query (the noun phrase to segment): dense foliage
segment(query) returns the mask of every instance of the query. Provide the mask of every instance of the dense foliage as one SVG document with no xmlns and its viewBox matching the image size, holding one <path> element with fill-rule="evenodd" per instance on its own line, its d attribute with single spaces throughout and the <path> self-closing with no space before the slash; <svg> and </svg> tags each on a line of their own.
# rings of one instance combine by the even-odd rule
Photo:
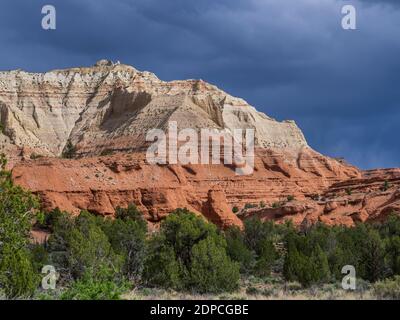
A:
<svg viewBox="0 0 400 320">
<path fill-rule="evenodd" d="M 219 234 L 215 226 L 185 209 L 179 209 L 174 212 L 162 223 L 160 232 L 149 240 L 149 251 L 145 263 L 144 278 L 149 284 L 178 289 L 195 290 L 199 292 L 210 292 L 229 291 L 237 288 L 239 277 L 239 264 L 232 262 L 226 252 L 226 241 L 223 236 Z"/>
<path fill-rule="evenodd" d="M 0 155 L 0 291 L 8 298 L 38 296 L 44 292 L 40 288 L 41 270 L 44 265 L 53 265 L 58 273 L 57 288 L 51 297 L 63 299 L 117 299 L 132 286 L 146 286 L 202 293 L 214 293 L 237 290 L 240 279 L 253 277 L 269 279 L 272 275 L 290 283 L 297 282 L 306 288 L 315 284 L 338 283 L 343 278 L 342 267 L 346 265 L 354 265 L 357 278 L 375 283 L 374 288 L 376 295 L 383 298 L 399 297 L 400 259 L 400 217 L 396 213 L 380 224 L 359 224 L 351 228 L 339 226 L 333 227 L 318 224 L 299 230 L 290 223 L 279 225 L 254 218 L 245 220 L 243 229 L 233 227 L 223 231 L 186 209 L 177 209 L 161 222 L 158 230 L 150 232 L 140 211 L 133 205 L 123 208 L 117 208 L 114 218 L 103 218 L 84 211 L 76 217 L 57 209 L 44 215 L 38 209 L 38 200 L 28 192 L 13 184 L 10 174 L 5 168 L 6 162 Z M 30 243 L 30 230 L 34 224 L 51 235 L 43 245 Z"/>
<path fill-rule="evenodd" d="M 31 253 L 28 249 L 29 232 L 37 211 L 38 205 L 37 199 L 28 192 L 19 187 L 14 185 L 11 178 L 11 173 L 5 169 L 6 165 L 6 161 L 4 155 L 0 155 L 0 287 L 8 297 L 29 296 L 33 293 L 38 284 L 39 278 L 37 273 L 35 272 L 31 257 Z"/>
</svg>

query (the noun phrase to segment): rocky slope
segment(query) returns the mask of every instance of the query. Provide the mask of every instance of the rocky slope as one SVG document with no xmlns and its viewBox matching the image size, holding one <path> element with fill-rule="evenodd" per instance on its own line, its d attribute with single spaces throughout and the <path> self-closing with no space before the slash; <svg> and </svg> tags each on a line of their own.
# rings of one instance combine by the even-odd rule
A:
<svg viewBox="0 0 400 320">
<path fill-rule="evenodd" d="M 227 129 L 254 128 L 256 132 L 256 143 L 263 147 L 280 147 L 300 148 L 307 145 L 302 133 L 293 121 L 278 122 L 257 111 L 243 100 L 232 96 L 201 80 L 163 82 L 150 72 L 141 72 L 130 66 L 100 60 L 96 65 L 90 68 L 76 68 L 52 71 L 42 74 L 35 74 L 22 71 L 0 72 L 0 118 L 4 133 L 0 138 L 7 145 L 6 139 L 13 145 L 33 151 L 40 155 L 51 156 L 60 156 L 68 141 L 76 145 L 79 155 L 97 155 L 111 150 L 122 151 L 139 150 L 145 146 L 145 135 L 151 129 L 166 129 L 169 121 L 176 121 L 180 130 L 186 128 L 200 129 L 205 128 Z"/>
<path fill-rule="evenodd" d="M 312 195 L 303 199 L 296 199 L 289 201 L 286 199 L 276 203 L 273 207 L 257 208 L 252 208 L 241 212 L 240 217 L 243 219 L 253 216 L 257 216 L 263 220 L 272 220 L 280 222 L 284 222 L 288 218 L 293 220 L 295 224 L 307 226 L 318 221 L 328 225 L 344 225 L 351 226 L 358 222 L 370 222 L 381 221 L 385 219 L 391 214 L 400 212 L 400 169 L 375 170 L 362 172 L 362 177 L 349 179 L 339 183 L 335 183 L 321 193 Z"/>
<path fill-rule="evenodd" d="M 200 80 L 163 82 L 152 73 L 139 71 L 129 66 L 100 60 L 94 67 L 57 70 L 41 74 L 34 74 L 21 71 L 0 72 L 0 121 L 1 125 L 0 146 L 11 160 L 15 182 L 40 195 L 44 209 L 57 207 L 77 214 L 82 208 L 101 215 L 112 215 L 116 206 L 126 206 L 132 202 L 137 204 L 150 222 L 157 223 L 176 207 L 187 207 L 223 227 L 242 224 L 240 220 L 253 215 L 281 221 L 289 217 L 299 224 L 317 221 L 351 224 L 358 219 L 362 221 L 378 218 L 387 211 L 398 208 L 397 197 L 397 171 L 362 173 L 356 168 L 340 161 L 323 156 L 310 148 L 300 130 L 293 121 L 279 122 L 258 111 L 241 99 L 233 97 L 212 85 Z M 198 130 L 205 128 L 227 129 L 254 128 L 256 148 L 254 172 L 250 175 L 236 175 L 235 164 L 189 165 L 176 164 L 156 165 L 149 164 L 145 156 L 146 144 L 145 137 L 148 130 L 158 128 L 166 131 L 170 121 L 177 121 L 178 129 L 191 128 Z M 75 151 L 75 160 L 59 159 L 68 144 L 73 144 Z M 388 174 L 393 182 L 390 188 L 382 191 L 371 186 L 382 184 Z M 233 207 L 243 208 L 262 203 L 261 207 L 242 210 L 238 216 L 231 211 Z M 347 194 L 349 187 L 355 192 Z M 294 201 L 282 201 L 288 197 Z"/>
</svg>

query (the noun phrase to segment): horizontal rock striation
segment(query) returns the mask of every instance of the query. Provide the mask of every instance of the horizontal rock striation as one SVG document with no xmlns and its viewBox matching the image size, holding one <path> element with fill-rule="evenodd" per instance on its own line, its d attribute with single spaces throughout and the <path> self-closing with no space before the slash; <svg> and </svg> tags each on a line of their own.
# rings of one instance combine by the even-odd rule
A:
<svg viewBox="0 0 400 320">
<path fill-rule="evenodd" d="M 3 128 L 0 138 L 3 142 L 7 138 L 11 144 L 45 156 L 60 156 L 69 140 L 77 148 L 77 155 L 92 156 L 111 151 L 129 151 L 141 149 L 146 145 L 145 140 L 146 133 L 151 129 L 159 129 L 166 130 L 169 121 L 177 121 L 179 130 L 186 128 L 200 129 L 205 128 L 230 129 L 249 128 L 255 129 L 256 144 L 266 148 L 300 148 L 307 145 L 302 133 L 293 121 L 279 122 L 257 111 L 243 100 L 233 97 L 214 86 L 201 80 L 193 80 L 165 82 L 160 80 L 151 72 L 141 72 L 128 65 L 101 62 L 90 68 L 74 68 L 37 74 L 20 71 L 0 72 L 0 122 Z"/>
<path fill-rule="evenodd" d="M 364 171 L 361 177 L 353 178 L 333 184 L 321 193 L 308 196 L 304 199 L 295 199 L 291 201 L 283 200 L 276 208 L 255 208 L 243 211 L 240 218 L 244 219 L 253 216 L 257 216 L 264 220 L 271 220 L 282 222 L 287 219 L 291 219 L 298 225 L 302 225 L 306 226 L 319 222 L 329 225 L 341 225 L 352 226 L 360 222 L 375 222 L 385 220 L 390 214 L 400 214 L 400 169 L 382 169 L 378 170 Z"/>
<path fill-rule="evenodd" d="M 222 164 L 198 165 L 149 165 L 143 153 L 119 153 L 114 155 L 71 160 L 65 160 L 54 158 L 46 158 L 21 162 L 13 168 L 13 179 L 17 183 L 39 195 L 42 200 L 43 207 L 48 210 L 58 207 L 76 214 L 85 209 L 97 214 L 112 215 L 118 205 L 124 207 L 131 203 L 135 203 L 145 215 L 146 219 L 153 223 L 158 223 L 175 208 L 185 207 L 202 214 L 210 220 L 224 227 L 231 225 L 241 225 L 241 222 L 233 212 L 233 207 L 243 208 L 247 204 L 265 202 L 270 205 L 288 196 L 294 196 L 298 199 L 305 199 L 339 181 L 358 176 L 358 171 L 354 168 L 344 166 L 334 160 L 323 157 L 306 146 L 299 154 L 279 153 L 264 149 L 256 150 L 255 169 L 252 175 L 237 175 L 234 167 Z"/>
<path fill-rule="evenodd" d="M 376 221 L 399 209 L 399 169 L 362 172 L 356 168 L 341 161 L 324 156 L 309 147 L 301 131 L 293 121 L 279 122 L 258 111 L 244 100 L 232 96 L 203 80 L 163 81 L 150 72 L 141 72 L 130 66 L 104 60 L 89 68 L 73 68 L 42 73 L 30 73 L 18 70 L 0 73 L 0 148 L 9 157 L 14 181 L 39 195 L 44 209 L 48 210 L 57 207 L 75 214 L 84 209 L 102 215 L 113 215 L 116 207 L 136 203 L 150 223 L 157 224 L 177 207 L 186 207 L 222 227 L 242 224 L 242 220 L 252 216 L 258 216 L 265 220 L 284 221 L 289 218 L 301 226 L 320 221 L 327 223 L 351 225 L 358 221 Z M 256 149 L 253 174 L 240 176 L 235 173 L 236 164 L 176 164 L 152 165 L 146 159 L 145 152 L 149 144 L 145 138 L 150 129 L 160 129 L 167 132 L 169 122 L 176 122 L 179 130 L 189 128 L 200 130 L 206 128 L 232 131 L 236 129 L 254 129 Z M 73 145 L 73 160 L 59 157 Z M 239 208 L 239 214 L 234 214 L 234 207 Z"/>
</svg>

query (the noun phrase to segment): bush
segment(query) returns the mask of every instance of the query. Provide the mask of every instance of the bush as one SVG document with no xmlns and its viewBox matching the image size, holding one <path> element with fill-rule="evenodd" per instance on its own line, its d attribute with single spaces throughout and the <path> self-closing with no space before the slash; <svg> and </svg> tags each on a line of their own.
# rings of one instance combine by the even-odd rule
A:
<svg viewBox="0 0 400 320">
<path fill-rule="evenodd" d="M 142 215 L 133 204 L 126 209 L 117 208 L 116 213 L 116 219 L 105 221 L 102 228 L 108 238 L 112 248 L 116 254 L 123 256 L 125 259 L 123 266 L 122 271 L 129 279 L 139 279 L 143 269 L 143 262 L 145 258 L 145 244 L 147 229 L 147 224 Z"/>
<path fill-rule="evenodd" d="M 258 256 L 262 253 L 264 242 L 267 240 L 276 241 L 280 238 L 278 227 L 271 222 L 262 222 L 259 218 L 256 217 L 245 220 L 244 225 L 244 233 L 245 241 L 249 249 L 254 251 Z"/>
<path fill-rule="evenodd" d="M 237 213 L 239 212 L 239 208 L 236 206 L 235 205 L 232 209 L 232 212 L 236 214 Z"/>
<path fill-rule="evenodd" d="M 307 287 L 313 284 L 322 283 L 329 280 L 330 272 L 328 261 L 328 258 L 319 245 L 316 245 L 311 251 L 307 246 L 307 242 L 308 238 L 292 234 L 289 234 L 287 240 L 287 252 L 284 263 L 283 274 L 286 281 L 299 281 L 303 286 Z"/>
<path fill-rule="evenodd" d="M 390 187 L 390 183 L 388 181 L 384 181 L 384 182 L 381 188 L 382 191 L 387 191 Z"/>
<path fill-rule="evenodd" d="M 271 222 L 261 222 L 261 220 L 257 218 L 246 219 L 245 224 L 244 233 L 244 239 L 248 249 L 254 254 L 254 261 L 252 271 L 255 275 L 264 277 L 269 275 L 275 262 L 280 258 L 279 254 L 275 248 L 275 244 L 280 241 L 282 235 L 280 234 L 285 227 L 280 227 Z"/>
<path fill-rule="evenodd" d="M 317 245 L 314 250 L 311 256 L 310 262 L 311 266 L 312 278 L 312 283 L 325 283 L 329 281 L 330 277 L 330 271 L 327 256 L 324 251 L 323 251 L 319 245 Z"/>
<path fill-rule="evenodd" d="M 29 252 L 25 249 L 14 250 L 11 246 L 7 245 L 3 247 L 0 265 L 0 284 L 8 298 L 25 297 L 29 297 L 32 295 L 39 284 L 39 276 L 34 269 Z"/>
<path fill-rule="evenodd" d="M 97 224 L 94 217 L 87 212 L 83 212 L 76 218 L 75 227 L 70 233 L 68 241 L 69 248 L 68 263 L 74 279 L 78 279 L 84 275 L 82 274 L 89 274 L 95 278 L 100 267 L 108 268 L 116 273 L 119 272 L 122 259 L 114 253 L 107 236 Z"/>
<path fill-rule="evenodd" d="M 388 299 L 399 300 L 400 298 L 400 276 L 396 276 L 392 279 L 387 279 L 383 281 L 378 282 L 374 284 L 373 289 L 374 294 L 380 299 Z"/>
<path fill-rule="evenodd" d="M 363 256 L 363 264 L 365 265 L 364 269 L 366 273 L 364 279 L 371 281 L 376 281 L 383 278 L 385 275 L 385 268 L 384 261 L 385 255 L 384 250 L 383 243 L 379 236 L 377 232 L 372 232 L 369 238 L 367 238 L 364 244 L 364 248 L 362 258 Z"/>
<path fill-rule="evenodd" d="M 144 220 L 141 212 L 137 209 L 136 205 L 133 204 L 129 204 L 127 209 L 123 208 L 117 207 L 116 212 L 116 219 L 119 219 L 125 221 L 133 221 L 137 223 L 143 230 L 147 231 L 147 224 L 145 220 Z"/>
<path fill-rule="evenodd" d="M 160 233 L 156 235 L 149 241 L 148 256 L 145 261 L 144 278 L 149 284 L 179 289 L 196 290 L 203 292 L 229 291 L 236 287 L 239 279 L 239 264 L 232 262 L 226 254 L 226 241 L 217 231 L 216 226 L 207 222 L 186 209 L 177 209 L 166 218 L 161 225 Z"/>
<path fill-rule="evenodd" d="M 190 270 L 190 286 L 195 290 L 199 292 L 215 292 L 232 291 L 238 288 L 239 274 L 239 264 L 231 261 L 227 255 L 224 247 L 218 244 L 212 237 L 208 237 L 194 246 L 192 250 L 192 262 Z"/>
<path fill-rule="evenodd" d="M 254 271 L 257 276 L 264 277 L 269 276 L 271 273 L 273 264 L 277 257 L 278 256 L 275 248 L 272 241 L 270 240 L 264 240 L 261 246 L 261 251 L 258 257 L 256 264 L 254 268 Z"/>
<path fill-rule="evenodd" d="M 386 241 L 386 251 L 388 259 L 389 268 L 392 275 L 399 275 L 400 273 L 400 236 L 393 236 Z"/>
<path fill-rule="evenodd" d="M 48 265 L 49 259 L 48 253 L 45 247 L 45 245 L 41 244 L 31 244 L 29 250 L 30 248 L 30 252 L 34 269 L 37 273 L 41 273 L 43 266 Z"/>
<path fill-rule="evenodd" d="M 272 204 L 272 208 L 277 209 L 277 208 L 281 208 L 282 207 L 282 203 L 280 202 L 275 202 Z"/>
<path fill-rule="evenodd" d="M 50 262 L 60 271 L 62 278 L 68 281 L 72 279 L 80 279 L 84 274 L 89 275 L 95 278 L 98 270 L 103 268 L 108 269 L 117 275 L 121 271 L 121 267 L 123 262 L 123 257 L 114 252 L 107 236 L 102 229 L 103 218 L 97 218 L 87 212 L 82 212 L 77 218 L 73 219 L 66 214 L 62 213 L 56 213 L 52 227 L 54 230 L 48 241 L 49 257 Z"/>
<path fill-rule="evenodd" d="M 37 213 L 38 203 L 37 198 L 31 195 L 31 193 L 24 190 L 20 186 L 15 186 L 11 178 L 11 173 L 5 169 L 6 163 L 5 155 L 0 155 L 0 255 L 0 286 L 4 291 L 7 297 L 12 298 L 20 296 L 27 297 L 31 295 L 38 284 L 38 279 L 32 263 L 32 258 L 28 250 L 29 231 Z"/>
<path fill-rule="evenodd" d="M 129 284 L 124 281 L 117 282 L 111 277 L 108 279 L 107 277 L 101 278 L 93 278 L 90 274 L 86 275 L 80 280 L 73 282 L 71 286 L 65 291 L 61 295 L 61 300 L 120 300 L 120 296 L 130 288 Z"/>
<path fill-rule="evenodd" d="M 10 172 L 5 170 L 6 162 L 4 155 L 0 155 L 0 224 L 1 228 L 0 237 L 0 254 L 2 249 L 3 245 L 8 244 L 17 250 L 26 246 L 28 242 L 30 229 L 37 212 L 39 205 L 37 198 L 30 193 L 15 185 L 12 181 Z"/>
<path fill-rule="evenodd" d="M 364 225 L 359 225 L 357 230 L 362 238 L 359 241 L 359 262 L 356 268 L 360 276 L 365 280 L 373 282 L 379 280 L 383 278 L 385 273 L 385 256 L 384 245 L 382 240 L 378 232 Z"/>
<path fill-rule="evenodd" d="M 67 159 L 71 159 L 75 156 L 76 152 L 76 148 L 72 143 L 70 140 L 68 140 L 64 148 L 62 153 L 62 157 Z"/>
<path fill-rule="evenodd" d="M 148 254 L 144 262 L 144 267 L 143 278 L 151 285 L 167 288 L 180 289 L 185 285 L 182 282 L 181 268 L 176 258 L 174 250 L 172 246 L 166 244 L 165 238 L 160 235 L 156 235 L 149 241 L 148 248 Z"/>
<path fill-rule="evenodd" d="M 258 206 L 256 204 L 246 203 L 244 207 L 244 209 L 248 209 L 255 208 Z"/>
<path fill-rule="evenodd" d="M 227 243 L 227 253 L 230 258 L 234 261 L 240 263 L 240 271 L 243 273 L 250 273 L 254 267 L 255 261 L 255 254 L 246 246 L 243 232 L 237 227 L 232 227 L 225 231 L 225 236 Z"/>
<path fill-rule="evenodd" d="M 296 199 L 295 198 L 293 195 L 288 195 L 287 197 L 287 201 L 290 202 Z"/>
</svg>

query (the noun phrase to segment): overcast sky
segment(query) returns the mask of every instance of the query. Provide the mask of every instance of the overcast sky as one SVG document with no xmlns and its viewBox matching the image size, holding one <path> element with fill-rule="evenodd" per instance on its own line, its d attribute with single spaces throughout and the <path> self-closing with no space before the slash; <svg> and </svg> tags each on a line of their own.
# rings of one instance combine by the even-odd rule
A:
<svg viewBox="0 0 400 320">
<path fill-rule="evenodd" d="M 44 71 L 56 68 L 92 65 L 97 59 L 106 58 L 132 65 L 138 69 L 152 71 L 162 80 L 197 78 L 213 83 L 233 95 L 242 97 L 259 110 L 280 120 L 294 119 L 302 129 L 310 145 L 319 152 L 332 156 L 344 157 L 351 163 L 363 168 L 388 167 L 400 167 L 400 0 L 180 0 L 0 0 L 0 70 L 21 69 L 32 71 Z M 47 32 L 41 28 L 41 9 L 44 4 L 53 4 L 57 11 L 57 30 Z M 357 30 L 342 30 L 341 25 L 341 6 L 351 4 L 357 8 Z"/>
</svg>

